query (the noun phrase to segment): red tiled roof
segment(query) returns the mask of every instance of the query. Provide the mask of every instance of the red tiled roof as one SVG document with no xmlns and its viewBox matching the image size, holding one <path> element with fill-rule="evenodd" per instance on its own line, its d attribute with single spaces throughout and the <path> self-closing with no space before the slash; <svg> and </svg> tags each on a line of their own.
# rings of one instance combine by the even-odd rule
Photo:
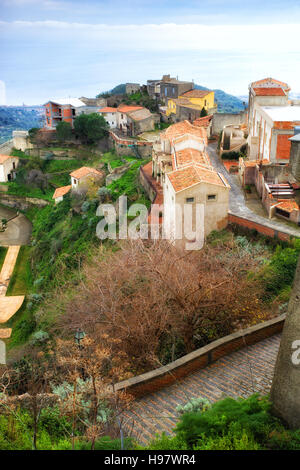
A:
<svg viewBox="0 0 300 470">
<path fill-rule="evenodd" d="M 174 170 L 183 166 L 185 166 L 190 163 L 199 163 L 205 165 L 210 165 L 210 163 L 208 155 L 204 152 L 191 148 L 186 148 L 176 152 L 176 155 L 172 156 L 172 165 Z"/>
<path fill-rule="evenodd" d="M 207 94 L 211 93 L 211 90 L 202 90 L 194 89 L 183 93 L 179 96 L 181 96 L 189 98 L 202 98 L 206 96 Z"/>
<path fill-rule="evenodd" d="M 117 108 L 111 107 L 106 107 L 99 109 L 98 112 L 103 113 L 108 113 L 106 112 L 112 113 L 117 112 Z"/>
<path fill-rule="evenodd" d="M 201 183 L 208 183 L 230 188 L 230 187 L 224 177 L 220 177 L 222 176 L 214 170 L 210 170 L 201 165 L 195 163 L 188 166 L 178 169 L 166 174 L 175 191 L 178 192 L 188 188 L 196 184 Z"/>
<path fill-rule="evenodd" d="M 70 173 L 70 176 L 75 177 L 73 178 L 79 179 L 90 174 L 94 174 L 98 176 L 103 176 L 104 174 L 104 173 L 99 171 L 94 168 L 88 167 L 82 167 Z"/>
<path fill-rule="evenodd" d="M 200 117 L 202 118 L 198 118 L 192 122 L 194 126 L 203 127 L 208 127 L 213 117 L 213 115 L 207 115 L 209 116 Z"/>
<path fill-rule="evenodd" d="M 18 157 L 14 157 L 6 155 L 0 154 L 0 164 L 2 164 L 7 160 L 12 158 L 16 158 Z"/>
<path fill-rule="evenodd" d="M 165 131 L 160 134 L 162 140 L 171 140 L 177 137 L 181 136 L 185 134 L 189 134 L 202 138 L 206 140 L 207 138 L 207 133 L 205 128 L 203 127 L 196 126 L 192 125 L 189 121 L 185 120 L 174 124 L 168 127 Z"/>
<path fill-rule="evenodd" d="M 136 106 L 122 105 L 122 104 L 118 106 L 117 110 L 122 113 L 126 113 L 142 109 L 144 108 L 140 106 Z"/>
<path fill-rule="evenodd" d="M 290 200 L 285 200 L 275 205 L 277 207 L 285 211 L 290 213 L 294 210 L 299 210 L 299 207 L 296 201 L 292 199 Z"/>
<path fill-rule="evenodd" d="M 284 96 L 286 95 L 284 91 L 281 87 L 255 87 L 254 90 L 256 95 L 259 96 Z"/>
<path fill-rule="evenodd" d="M 70 190 L 72 186 L 70 185 L 66 185 L 68 186 L 65 186 L 57 188 L 56 189 L 52 197 L 52 199 L 57 199 L 55 198 L 61 197 L 68 193 Z"/>
<path fill-rule="evenodd" d="M 257 86 L 258 86 L 269 83 L 272 84 L 280 86 L 285 88 L 289 88 L 288 84 L 272 78 L 270 77 L 269 77 L 253 82 L 251 84 L 253 88 Z"/>
</svg>

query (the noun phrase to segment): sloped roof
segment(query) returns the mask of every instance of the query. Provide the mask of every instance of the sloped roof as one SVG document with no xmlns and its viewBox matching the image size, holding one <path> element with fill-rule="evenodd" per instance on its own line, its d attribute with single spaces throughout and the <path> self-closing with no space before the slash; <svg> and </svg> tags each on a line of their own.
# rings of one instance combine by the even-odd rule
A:
<svg viewBox="0 0 300 470">
<path fill-rule="evenodd" d="M 171 140 L 175 138 L 185 134 L 189 134 L 202 138 L 206 140 L 207 136 L 206 130 L 205 128 L 192 125 L 189 121 L 185 120 L 174 124 L 170 126 L 164 131 L 160 134 L 161 139 L 164 140 Z"/>
<path fill-rule="evenodd" d="M 296 201 L 292 199 L 290 200 L 285 200 L 277 204 L 276 203 L 276 207 L 281 209 L 285 211 L 290 213 L 294 211 L 292 210 L 299 210 L 299 207 Z"/>
<path fill-rule="evenodd" d="M 146 108 L 142 108 L 131 112 L 128 112 L 128 116 L 132 119 L 136 121 L 140 121 L 148 118 L 151 116 L 151 112 Z"/>
<path fill-rule="evenodd" d="M 171 172 L 166 175 L 168 177 L 171 184 L 176 193 L 186 189 L 197 184 L 202 183 L 207 183 L 227 188 L 230 188 L 230 186 L 222 175 L 199 164 L 194 164 L 175 170 Z"/>
<path fill-rule="evenodd" d="M 118 106 L 117 110 L 120 112 L 125 114 L 130 112 L 142 109 L 144 108 L 141 106 L 136 106 L 122 105 L 122 104 Z"/>
<path fill-rule="evenodd" d="M 179 96 L 182 96 L 188 98 L 202 98 L 211 93 L 211 90 L 202 90 L 194 89 L 183 93 Z"/>
<path fill-rule="evenodd" d="M 176 152 L 172 159 L 173 167 L 174 170 L 191 163 L 197 163 L 205 165 L 210 165 L 210 161 L 208 156 L 206 152 L 202 152 L 193 148 L 186 148 Z"/>
<path fill-rule="evenodd" d="M 99 108 L 98 112 L 103 113 L 108 113 L 106 112 L 113 113 L 117 112 L 117 108 L 111 107 L 105 107 L 100 109 Z"/>
<path fill-rule="evenodd" d="M 265 86 L 270 86 L 272 87 L 277 86 L 289 89 L 289 87 L 287 83 L 280 81 L 270 77 L 268 77 L 251 83 L 251 85 L 254 89 L 254 87 Z"/>
<path fill-rule="evenodd" d="M 75 177 L 73 178 L 79 179 L 86 176 L 90 174 L 94 174 L 98 176 L 103 176 L 104 174 L 104 173 L 99 171 L 94 168 L 88 167 L 82 167 L 70 173 L 70 176 Z"/>
<path fill-rule="evenodd" d="M 0 164 L 2 164 L 7 160 L 13 158 L 17 158 L 19 157 L 15 157 L 6 155 L 0 154 Z"/>
<path fill-rule="evenodd" d="M 213 117 L 213 115 L 209 115 L 202 117 L 198 118 L 192 122 L 194 126 L 203 127 L 208 127 Z"/>
<path fill-rule="evenodd" d="M 253 89 L 257 97 L 258 96 L 286 96 L 285 92 L 284 92 L 283 88 L 279 87 L 254 87 Z"/>
<path fill-rule="evenodd" d="M 52 197 L 52 199 L 57 199 L 55 198 L 61 197 L 68 193 L 70 190 L 72 186 L 70 185 L 66 185 L 68 186 L 65 186 L 57 188 L 56 189 Z"/>
</svg>

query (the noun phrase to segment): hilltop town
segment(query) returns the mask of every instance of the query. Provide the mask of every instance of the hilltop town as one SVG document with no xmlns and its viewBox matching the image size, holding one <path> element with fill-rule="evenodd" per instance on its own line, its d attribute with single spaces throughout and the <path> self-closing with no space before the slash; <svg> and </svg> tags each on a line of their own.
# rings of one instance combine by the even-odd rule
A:
<svg viewBox="0 0 300 470">
<path fill-rule="evenodd" d="M 0 394 L 7 394 L 7 406 L 19 404 L 22 413 L 30 413 L 37 403 L 41 412 L 41 429 L 51 412 L 56 423 L 63 419 L 69 434 L 59 430 L 55 438 L 45 424 L 49 448 L 95 448 L 104 444 L 107 436 L 111 445 L 124 445 L 123 434 L 128 448 L 190 448 L 191 442 L 200 449 L 213 448 L 217 443 L 186 436 L 190 431 L 189 412 L 201 412 L 199 429 L 207 433 L 203 416 L 228 415 L 229 449 L 236 449 L 236 438 L 247 448 L 277 448 L 276 434 L 282 446 L 299 446 L 299 437 L 274 418 L 266 395 L 270 392 L 281 335 L 292 289 L 300 247 L 300 100 L 293 99 L 289 85 L 277 78 L 263 78 L 249 84 L 248 106 L 238 112 L 219 112 L 214 90 L 196 88 L 194 82 L 163 75 L 161 79 L 149 79 L 146 84 L 126 83 L 125 93 L 103 93 L 96 97 L 50 98 L 44 105 L 43 126 L 21 131 L 15 130 L 11 139 L 0 145 Z M 246 404 L 241 413 L 256 412 L 255 419 L 262 420 L 263 438 L 256 429 L 233 427 L 234 408 L 242 405 L 234 399 L 242 396 Z M 44 446 L 37 419 L 33 429 L 35 449 Z M 28 448 L 27 436 L 13 445 Z M 222 409 L 223 393 L 233 398 Z M 177 422 L 183 433 L 173 436 L 172 431 Z M 123 213 L 120 200 L 125 197 L 127 205 Z M 277 405 L 278 399 L 273 384 L 272 395 Z M 26 386 L 23 378 L 32 375 Z M 99 236 L 99 226 L 107 229 Z M 220 446 L 221 433 L 215 432 Z"/>
</svg>

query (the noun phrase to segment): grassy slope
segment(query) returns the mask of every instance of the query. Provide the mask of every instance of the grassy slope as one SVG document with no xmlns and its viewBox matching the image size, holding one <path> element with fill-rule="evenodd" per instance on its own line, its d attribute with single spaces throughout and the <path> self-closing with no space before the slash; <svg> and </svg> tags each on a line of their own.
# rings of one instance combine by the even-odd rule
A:
<svg viewBox="0 0 300 470">
<path fill-rule="evenodd" d="M 72 210 L 72 200 L 68 196 L 58 206 L 50 205 L 42 209 L 33 208 L 26 212 L 26 216 L 33 222 L 33 230 L 32 234 L 33 246 L 22 247 L 10 284 L 8 294 L 10 295 L 27 294 L 27 300 L 9 324 L 13 327 L 12 337 L 9 343 L 10 349 L 26 342 L 36 327 L 36 323 L 34 319 L 34 313 L 42 304 L 45 293 L 49 295 L 59 285 L 76 284 L 79 273 L 78 269 L 82 262 L 87 259 L 99 243 L 96 233 L 96 226 L 99 220 L 96 216 L 96 209 L 99 202 L 97 198 L 91 198 L 86 212 L 78 214 Z M 129 202 L 136 202 L 150 204 L 138 182 L 138 173 L 140 165 L 145 163 L 145 160 L 137 160 L 120 179 L 112 183 L 113 199 L 117 199 L 122 194 L 127 194 Z M 100 160 L 104 163 L 115 161 L 120 157 L 108 151 Z M 41 326 L 46 329 L 51 323 L 50 317 L 47 324 Z M 131 157 L 127 158 L 131 161 L 135 159 Z"/>
<path fill-rule="evenodd" d="M 1 270 L 5 257 L 7 252 L 7 248 L 5 247 L 0 246 L 0 270 Z"/>
</svg>

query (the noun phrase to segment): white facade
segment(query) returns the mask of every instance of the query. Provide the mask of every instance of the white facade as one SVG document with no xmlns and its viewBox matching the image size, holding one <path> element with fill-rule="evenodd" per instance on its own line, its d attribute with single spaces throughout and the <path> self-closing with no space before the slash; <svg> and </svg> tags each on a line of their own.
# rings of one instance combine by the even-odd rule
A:
<svg viewBox="0 0 300 470">
<path fill-rule="evenodd" d="M 117 112 L 100 112 L 106 121 L 110 128 L 116 128 L 117 126 Z"/>
<path fill-rule="evenodd" d="M 220 230 L 226 227 L 228 222 L 229 198 L 229 193 L 230 187 L 224 180 L 224 185 L 219 185 L 202 181 L 178 192 L 175 192 L 167 173 L 164 185 L 163 183 L 164 205 L 164 217 L 163 221 L 164 227 L 164 231 L 166 238 L 173 241 L 180 237 L 181 232 L 185 241 L 186 239 L 184 232 L 184 206 L 191 205 L 192 217 L 190 224 L 190 230 L 197 232 L 203 230 L 204 237 L 208 236 L 213 230 Z M 197 227 L 196 222 L 196 204 L 203 204 L 203 216 L 202 225 Z"/>
<path fill-rule="evenodd" d="M 0 182 L 7 182 L 12 180 L 15 179 L 16 175 L 16 171 L 19 161 L 18 157 L 10 157 L 6 159 L 1 162 L 1 155 L 0 158 Z"/>
</svg>

